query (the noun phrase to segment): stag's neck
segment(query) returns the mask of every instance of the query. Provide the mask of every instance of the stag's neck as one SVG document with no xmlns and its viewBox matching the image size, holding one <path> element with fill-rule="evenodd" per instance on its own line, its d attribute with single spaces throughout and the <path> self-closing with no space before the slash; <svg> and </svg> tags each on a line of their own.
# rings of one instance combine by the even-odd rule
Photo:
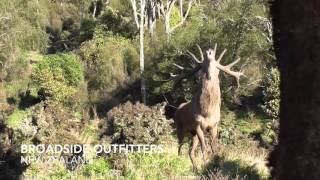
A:
<svg viewBox="0 0 320 180">
<path fill-rule="evenodd" d="M 220 84 L 219 80 L 218 75 L 214 75 L 216 76 L 211 76 L 208 80 L 204 75 L 201 79 L 201 86 L 192 100 L 193 102 L 195 113 L 198 114 L 202 115 L 203 117 L 214 116 L 218 116 L 220 113 L 220 106 L 221 102 L 220 91 Z"/>
</svg>

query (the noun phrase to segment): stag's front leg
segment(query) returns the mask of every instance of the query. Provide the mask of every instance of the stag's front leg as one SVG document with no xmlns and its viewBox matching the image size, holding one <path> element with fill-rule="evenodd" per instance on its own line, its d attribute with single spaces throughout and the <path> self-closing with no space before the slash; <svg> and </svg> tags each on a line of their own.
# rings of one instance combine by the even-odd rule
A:
<svg viewBox="0 0 320 180">
<path fill-rule="evenodd" d="M 197 147 L 199 142 L 199 138 L 198 138 L 197 134 L 194 134 L 192 138 L 192 145 L 191 145 L 189 150 L 189 154 L 193 167 L 193 171 L 196 171 L 197 169 L 195 161 L 195 153 L 196 147 Z"/>
<path fill-rule="evenodd" d="M 212 154 L 214 154 L 215 147 L 217 143 L 217 139 L 218 129 L 217 125 L 214 125 L 214 126 L 210 128 L 210 132 L 211 146 Z"/>
<path fill-rule="evenodd" d="M 206 150 L 206 146 L 204 132 L 201 127 L 205 122 L 205 118 L 204 118 L 201 116 L 197 116 L 196 119 L 196 121 L 198 124 L 196 128 L 196 133 L 200 141 L 202 154 L 203 162 L 204 164 L 206 161 L 205 156 Z"/>
<path fill-rule="evenodd" d="M 196 131 L 198 138 L 200 141 L 202 154 L 203 162 L 204 163 L 206 162 L 205 157 L 206 147 L 204 134 L 200 126 L 201 125 L 199 125 L 196 130 Z"/>
</svg>

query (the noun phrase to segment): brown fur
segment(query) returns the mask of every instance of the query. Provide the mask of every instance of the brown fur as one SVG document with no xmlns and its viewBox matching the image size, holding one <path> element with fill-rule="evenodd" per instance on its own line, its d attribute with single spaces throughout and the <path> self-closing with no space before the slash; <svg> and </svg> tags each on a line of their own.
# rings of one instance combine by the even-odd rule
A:
<svg viewBox="0 0 320 180">
<path fill-rule="evenodd" d="M 174 117 L 175 123 L 177 129 L 177 133 L 179 146 L 179 154 L 181 154 L 181 149 L 185 135 L 190 133 L 192 136 L 192 146 L 190 147 L 189 154 L 194 170 L 196 167 L 194 157 L 194 152 L 200 140 L 203 157 L 204 162 L 205 160 L 205 153 L 206 145 L 204 135 L 205 132 L 209 132 L 211 139 L 211 147 L 213 152 L 213 147 L 217 138 L 217 127 L 220 120 L 220 116 L 221 98 L 219 76 L 220 69 L 224 71 L 229 70 L 229 72 L 233 73 L 228 66 L 226 69 L 225 66 L 220 65 L 219 62 L 224 54 L 220 55 L 218 62 L 215 58 L 215 50 L 207 50 L 207 59 L 202 63 L 201 74 L 201 83 L 199 88 L 192 98 L 191 102 L 187 102 L 182 104 L 178 107 Z"/>
</svg>

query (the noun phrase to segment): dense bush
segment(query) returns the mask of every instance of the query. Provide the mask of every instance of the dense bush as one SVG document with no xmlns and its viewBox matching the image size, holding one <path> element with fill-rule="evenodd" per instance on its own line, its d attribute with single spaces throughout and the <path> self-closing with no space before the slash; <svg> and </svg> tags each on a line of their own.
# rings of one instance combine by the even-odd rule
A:
<svg viewBox="0 0 320 180">
<path fill-rule="evenodd" d="M 264 84 L 265 87 L 263 91 L 264 99 L 264 103 L 262 106 L 263 109 L 266 114 L 274 120 L 276 120 L 279 118 L 280 98 L 280 74 L 278 69 L 276 68 L 271 68 L 271 70 L 270 72 L 266 74 L 266 76 Z"/>
<path fill-rule="evenodd" d="M 103 14 L 99 17 L 98 22 L 99 20 L 99 27 L 101 27 L 104 31 L 118 35 L 128 38 L 132 38 L 137 33 L 135 29 L 135 25 L 132 21 L 128 21 L 127 18 L 127 17 L 121 15 L 123 14 L 120 14 L 125 12 L 121 12 L 110 8 L 105 10 Z"/>
<path fill-rule="evenodd" d="M 19 110 L 15 110 L 11 115 L 6 118 L 6 122 L 5 122 L 7 126 L 7 127 L 15 129 L 18 129 L 21 125 L 21 124 L 25 122 L 25 118 L 26 119 L 31 115 L 29 111 Z"/>
<path fill-rule="evenodd" d="M 79 85 L 83 82 L 83 70 L 82 66 L 75 56 L 71 54 L 59 54 L 55 55 L 50 55 L 46 56 L 43 60 L 39 62 L 33 70 L 32 75 L 32 80 L 39 90 L 39 93 L 46 99 L 55 102 L 67 102 L 71 97 L 71 96 L 75 94 Z"/>
<path fill-rule="evenodd" d="M 58 144 L 56 143 L 65 144 L 72 144 L 85 143 L 89 139 L 91 140 L 97 137 L 89 136 L 87 128 L 88 129 L 90 125 L 82 121 L 82 117 L 79 117 L 79 115 L 61 105 L 55 105 L 51 104 L 47 105 L 43 102 L 35 105 L 25 110 L 18 110 L 14 111 L 11 115 L 5 118 L 5 124 L 10 128 L 14 129 L 14 135 L 11 141 L 15 148 L 19 148 L 20 144 L 27 143 L 32 143 L 36 142 L 39 143 Z M 92 132 L 94 127 L 90 127 Z"/>
<path fill-rule="evenodd" d="M 108 112 L 108 118 L 111 123 L 113 128 L 113 132 L 112 139 L 114 142 L 130 144 L 137 144 L 142 143 L 147 144 L 158 143 L 172 133 L 171 123 L 173 123 L 164 116 L 164 106 L 160 104 L 155 106 L 151 107 L 146 106 L 140 103 L 133 104 L 130 102 L 126 103 L 114 108 Z"/>
<path fill-rule="evenodd" d="M 81 58 L 85 65 L 85 75 L 88 82 L 88 89 L 91 94 L 91 101 L 95 102 L 100 100 L 103 98 L 101 96 L 106 93 L 110 93 L 132 82 L 137 79 L 138 73 L 138 54 L 136 49 L 133 43 L 128 39 L 124 38 L 120 36 L 116 36 L 106 35 L 101 29 L 97 29 L 93 39 L 84 43 L 80 49 L 79 54 Z M 99 95 L 96 97 L 92 97 L 96 92 Z"/>
<path fill-rule="evenodd" d="M 241 111 L 232 111 L 227 109 L 223 109 L 225 110 L 221 113 L 222 115 L 221 121 L 219 127 L 219 140 L 221 144 L 230 145 L 236 145 L 237 147 L 241 147 L 246 146 L 249 141 L 256 140 L 260 143 L 261 146 L 269 148 L 275 139 L 275 132 L 270 125 L 270 121 L 266 120 L 266 117 L 259 114 L 253 113 L 255 112 L 250 112 L 246 113 Z"/>
<path fill-rule="evenodd" d="M 45 31 L 45 18 L 47 14 L 46 8 L 40 8 L 42 7 L 46 7 L 46 3 L 44 1 L 38 2 L 38 4 L 36 0 L 32 0 L 28 1 L 0 1 L 0 32 L 1 36 L 0 41 L 0 49 L 1 47 L 0 56 L 0 79 L 5 79 L 7 75 L 15 76 L 25 72 L 19 68 L 19 62 L 23 57 L 24 51 L 39 51 L 43 52 L 46 50 L 48 42 L 48 36 Z"/>
</svg>

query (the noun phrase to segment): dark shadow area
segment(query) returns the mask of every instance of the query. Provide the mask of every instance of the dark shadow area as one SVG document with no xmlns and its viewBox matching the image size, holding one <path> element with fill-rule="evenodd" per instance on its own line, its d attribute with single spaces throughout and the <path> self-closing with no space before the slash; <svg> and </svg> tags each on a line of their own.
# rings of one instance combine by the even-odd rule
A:
<svg viewBox="0 0 320 180">
<path fill-rule="evenodd" d="M 254 112 L 258 114 L 263 115 L 265 114 L 259 106 L 263 104 L 263 92 L 262 94 L 263 89 L 264 88 L 260 87 L 254 90 L 251 96 L 240 96 L 239 99 L 239 103 L 228 103 L 226 106 L 230 108 L 230 110 L 234 111 L 236 113 L 237 117 L 237 119 L 240 118 L 247 118 L 248 114 L 249 111 Z M 229 101 L 224 101 L 227 102 Z"/>
<path fill-rule="evenodd" d="M 262 133 L 264 132 L 255 131 L 257 132 L 252 133 L 251 135 L 253 139 L 254 140 L 259 142 L 259 146 L 266 149 L 271 150 L 278 144 L 278 142 L 277 138 L 274 138 L 272 142 L 270 143 L 265 140 L 262 136 Z"/>
<path fill-rule="evenodd" d="M 25 91 L 27 92 L 21 93 L 19 94 L 20 102 L 18 107 L 20 108 L 18 109 L 22 109 L 24 110 L 32 106 L 41 102 L 41 99 L 37 97 L 32 96 L 30 90 Z"/>
<path fill-rule="evenodd" d="M 4 179 L 8 180 L 15 179 L 21 179 L 21 176 L 26 169 L 28 167 L 20 163 L 20 160 L 21 154 L 15 151 L 12 144 L 12 140 L 14 136 L 14 133 L 12 129 L 6 127 L 4 123 L 3 119 L 0 119 L 0 179 Z"/>
<path fill-rule="evenodd" d="M 8 97 L 6 100 L 9 106 L 10 105 L 15 105 L 17 102 L 16 98 L 12 97 Z"/>
<path fill-rule="evenodd" d="M 119 88 L 116 92 L 112 93 L 111 92 L 112 98 L 104 98 L 102 97 L 100 101 L 95 103 L 97 110 L 98 115 L 101 117 L 106 117 L 106 113 L 114 107 L 125 102 L 129 101 L 133 103 L 137 101 L 140 101 L 141 97 L 140 92 L 140 80 L 138 80 L 133 83 L 129 85 L 126 86 L 126 88 Z"/>
<path fill-rule="evenodd" d="M 52 54 L 60 52 L 66 52 L 74 50 L 80 47 L 81 43 L 89 39 L 92 39 L 93 35 L 93 31 L 95 27 L 95 24 L 93 20 L 89 19 L 84 19 L 80 27 L 76 23 L 74 19 L 70 18 L 65 18 L 67 19 L 61 19 L 62 23 L 62 29 L 55 29 L 48 26 L 46 27 L 46 31 L 49 35 L 50 45 L 47 50 L 47 54 Z"/>
<path fill-rule="evenodd" d="M 257 171 L 251 167 L 244 167 L 240 165 L 240 162 L 234 161 L 229 161 L 224 158 L 225 157 L 218 156 L 216 155 L 210 163 L 204 168 L 203 175 L 204 176 L 209 178 L 211 173 L 217 170 L 221 171 L 222 175 L 228 177 L 230 178 L 228 179 L 238 179 L 236 178 L 247 180 L 257 180 L 261 179 Z"/>
<path fill-rule="evenodd" d="M 20 178 L 24 171 L 26 170 L 27 166 L 25 166 L 20 163 L 20 159 L 21 155 L 16 152 L 12 151 L 7 151 L 5 154 L 4 153 L 0 159 L 1 163 L 0 164 L 0 179 L 4 179 L 8 180 L 13 179 L 22 179 Z M 1 146 L 0 148 L 2 148 Z"/>
</svg>

